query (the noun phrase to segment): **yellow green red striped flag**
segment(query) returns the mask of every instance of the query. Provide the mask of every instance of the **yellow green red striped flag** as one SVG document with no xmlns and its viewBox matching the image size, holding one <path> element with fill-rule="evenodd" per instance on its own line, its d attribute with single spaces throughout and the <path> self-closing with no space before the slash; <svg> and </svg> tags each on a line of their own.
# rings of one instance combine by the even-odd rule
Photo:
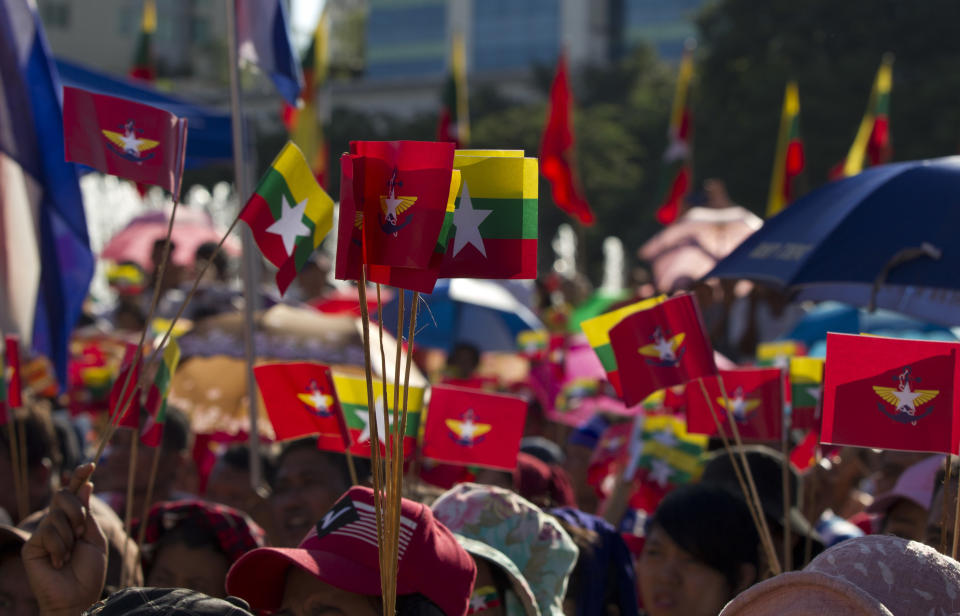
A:
<svg viewBox="0 0 960 616">
<path fill-rule="evenodd" d="M 351 453 L 368 458 L 371 454 L 367 390 L 366 379 L 362 376 L 333 371 L 334 386 L 353 442 Z M 408 458 L 413 455 L 423 407 L 425 387 L 409 386 L 407 406 L 408 414 L 404 438 L 404 457 Z M 377 413 L 380 418 L 377 427 L 381 442 L 386 431 L 382 413 L 385 406 L 390 406 L 389 421 L 392 426 L 394 413 L 393 402 L 396 389 L 392 383 L 387 383 L 387 405 L 383 404 L 383 382 L 374 378 L 373 387 Z M 318 444 L 319 448 L 334 451 L 344 451 L 342 439 L 339 435 L 333 435 L 328 438 L 321 435 Z M 402 407 L 404 390 L 400 385 L 399 398 Z"/>
</svg>

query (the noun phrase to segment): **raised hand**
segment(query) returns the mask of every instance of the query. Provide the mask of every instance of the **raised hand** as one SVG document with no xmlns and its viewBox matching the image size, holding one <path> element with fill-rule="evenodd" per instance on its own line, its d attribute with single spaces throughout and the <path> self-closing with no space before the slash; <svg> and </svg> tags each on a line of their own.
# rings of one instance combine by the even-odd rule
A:
<svg viewBox="0 0 960 616">
<path fill-rule="evenodd" d="M 79 467 L 74 471 L 68 487 L 62 489 L 54 496 L 47 514 L 23 548 L 21 554 L 30 585 L 43 615 L 78 614 L 98 600 L 104 584 L 107 564 L 107 548 L 105 536 L 89 509 L 89 501 L 94 485 L 88 481 L 95 467 L 92 462 Z"/>
</svg>

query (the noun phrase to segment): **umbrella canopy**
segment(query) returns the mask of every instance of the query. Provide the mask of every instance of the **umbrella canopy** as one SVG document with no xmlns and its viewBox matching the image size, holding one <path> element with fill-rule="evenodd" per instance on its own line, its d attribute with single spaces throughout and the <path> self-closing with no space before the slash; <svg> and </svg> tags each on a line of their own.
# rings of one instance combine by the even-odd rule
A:
<svg viewBox="0 0 960 616">
<path fill-rule="evenodd" d="M 155 242 L 166 237 L 169 220 L 169 210 L 151 212 L 134 218 L 128 224 L 108 241 L 101 253 L 101 258 L 117 262 L 132 261 L 149 270 L 152 266 L 151 256 Z M 175 245 L 171 259 L 174 264 L 184 266 L 193 264 L 196 250 L 201 244 L 208 242 L 219 243 L 224 231 L 217 228 L 208 214 L 198 210 L 182 206 L 178 208 L 172 232 L 172 239 Z M 229 237 L 222 248 L 234 256 L 241 254 L 239 242 Z"/>
<path fill-rule="evenodd" d="M 954 233 L 960 226 L 960 156 L 935 159 L 879 166 L 813 191 L 770 220 L 714 268 L 707 277 L 748 278 L 795 289 L 800 299 L 833 299 L 855 305 L 887 308 L 928 321 L 949 325 L 960 325 L 960 281 L 956 274 L 960 265 L 960 249 Z"/>
<path fill-rule="evenodd" d="M 421 295 L 422 303 L 419 308 L 415 344 L 425 347 L 451 350 L 454 344 L 461 342 L 474 345 L 481 351 L 514 351 L 516 347 L 516 337 L 521 331 L 543 329 L 544 325 L 527 305 L 523 302 L 502 283 L 497 281 L 469 279 L 451 279 L 438 282 L 432 294 Z M 399 297 L 384 305 L 384 320 L 389 330 L 396 326 L 399 308 Z M 406 309 L 404 331 L 408 328 L 410 310 Z M 411 294 L 407 293 L 406 306 L 409 308 Z"/>
<path fill-rule="evenodd" d="M 683 287 L 688 283 L 699 279 L 710 271 L 720 259 L 726 256 L 763 225 L 763 221 L 750 211 L 740 206 L 734 205 L 726 207 L 693 207 L 678 220 L 652 237 L 639 249 L 639 256 L 650 263 L 656 287 L 663 292 L 671 292 Z"/>
</svg>

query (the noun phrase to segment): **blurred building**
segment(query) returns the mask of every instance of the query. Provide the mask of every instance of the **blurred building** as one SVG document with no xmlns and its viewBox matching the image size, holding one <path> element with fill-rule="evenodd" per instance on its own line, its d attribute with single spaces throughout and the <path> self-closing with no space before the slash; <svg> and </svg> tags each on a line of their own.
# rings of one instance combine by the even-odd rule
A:
<svg viewBox="0 0 960 616">
<path fill-rule="evenodd" d="M 407 116 L 436 110 L 447 70 L 453 33 L 464 34 L 470 85 L 495 84 L 503 95 L 522 101 L 542 97 L 530 78 L 535 66 L 551 69 L 563 49 L 571 66 L 600 65 L 615 61 L 642 42 L 653 45 L 663 57 L 678 59 L 685 39 L 694 34 L 693 14 L 706 0 L 325 0 L 331 13 L 331 55 L 335 68 L 328 101 L 363 111 L 375 111 Z M 193 100 L 226 105 L 227 65 L 224 0 L 157 0 L 157 27 L 153 45 L 160 88 L 171 89 Z M 125 75 L 132 63 L 140 26 L 142 0 L 37 0 L 51 46 L 58 56 L 113 74 Z M 276 106 L 268 80 L 251 77 L 245 84 L 252 110 Z M 315 25 L 292 23 L 301 40 Z M 289 0 L 294 3 L 321 0 Z"/>
</svg>

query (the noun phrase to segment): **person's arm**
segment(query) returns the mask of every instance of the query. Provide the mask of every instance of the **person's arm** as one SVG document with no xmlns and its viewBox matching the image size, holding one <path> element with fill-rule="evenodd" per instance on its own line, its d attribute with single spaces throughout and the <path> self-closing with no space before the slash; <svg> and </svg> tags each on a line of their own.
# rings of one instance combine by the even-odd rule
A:
<svg viewBox="0 0 960 616">
<path fill-rule="evenodd" d="M 89 509 L 89 501 L 94 485 L 88 481 L 95 467 L 89 463 L 75 469 L 68 486 L 57 492 L 51 503 L 49 512 L 23 548 L 21 554 L 30 585 L 38 604 L 42 616 L 77 615 L 100 598 L 105 579 L 107 562 L 107 548 L 105 536 Z"/>
</svg>

